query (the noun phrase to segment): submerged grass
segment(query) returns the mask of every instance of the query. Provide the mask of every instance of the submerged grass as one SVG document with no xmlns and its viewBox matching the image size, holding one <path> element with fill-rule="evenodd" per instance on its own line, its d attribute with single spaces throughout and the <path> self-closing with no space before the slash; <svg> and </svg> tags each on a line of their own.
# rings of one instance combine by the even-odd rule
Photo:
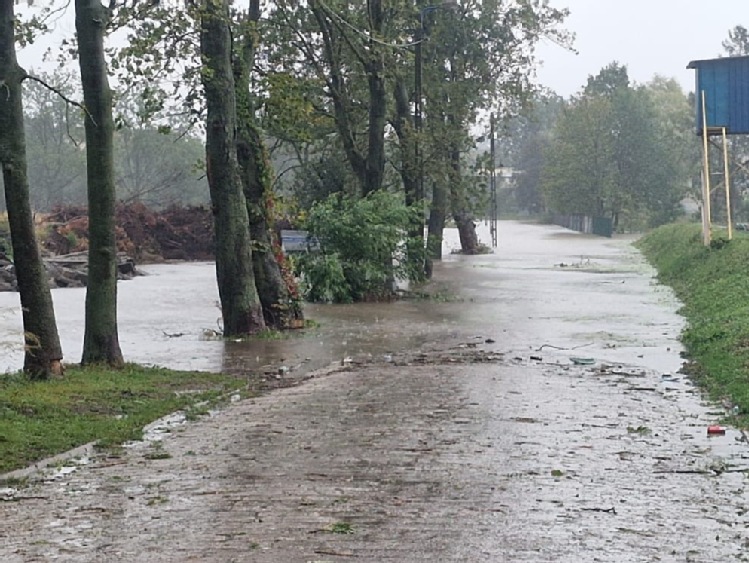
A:
<svg viewBox="0 0 749 563">
<path fill-rule="evenodd" d="M 717 236 L 710 248 L 703 246 L 700 226 L 692 224 L 676 224 L 661 227 L 642 238 L 637 245 L 658 271 L 660 280 L 671 287 L 684 305 L 681 312 L 689 322 L 681 337 L 692 362 L 689 367 L 690 375 L 716 399 L 729 398 L 745 417 L 749 414 L 749 238 L 741 234 L 731 241 Z M 749 418 L 742 421 L 745 425 Z"/>
<path fill-rule="evenodd" d="M 204 401 L 217 401 L 226 396 L 228 392 L 240 387 L 240 382 L 236 377 L 202 372 L 182 372 L 127 364 L 123 370 L 112 370 L 100 367 L 68 367 L 64 378 L 42 382 L 29 380 L 20 374 L 0 375 L 0 473 L 23 467 L 50 456 L 92 441 L 97 441 L 103 444 L 115 444 L 141 437 L 142 428 L 149 423 L 170 413 Z"/>
</svg>

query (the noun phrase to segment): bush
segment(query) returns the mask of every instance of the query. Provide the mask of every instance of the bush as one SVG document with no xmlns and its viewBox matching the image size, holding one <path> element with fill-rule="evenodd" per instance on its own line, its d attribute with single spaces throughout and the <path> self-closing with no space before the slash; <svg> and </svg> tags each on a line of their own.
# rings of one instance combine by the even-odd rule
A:
<svg viewBox="0 0 749 563">
<path fill-rule="evenodd" d="M 414 279 L 417 275 L 405 260 L 406 232 L 416 210 L 408 209 L 395 194 L 379 191 L 357 200 L 340 194 L 335 194 L 312 206 L 304 225 L 310 235 L 318 239 L 320 246 L 320 252 L 303 255 L 298 262 L 302 275 L 305 296 L 309 301 L 347 303 L 356 301 L 385 299 L 392 294 L 392 283 L 394 279 Z"/>
</svg>

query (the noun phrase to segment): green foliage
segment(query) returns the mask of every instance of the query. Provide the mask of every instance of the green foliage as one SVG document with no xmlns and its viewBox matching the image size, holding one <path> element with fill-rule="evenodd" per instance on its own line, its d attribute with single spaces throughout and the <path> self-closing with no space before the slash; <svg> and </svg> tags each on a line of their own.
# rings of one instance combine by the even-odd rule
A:
<svg viewBox="0 0 749 563">
<path fill-rule="evenodd" d="M 355 532 L 354 528 L 351 523 L 345 522 L 337 522 L 330 525 L 328 529 L 331 533 L 338 534 L 354 534 Z"/>
<path fill-rule="evenodd" d="M 692 161 L 682 148 L 691 146 L 684 138 L 690 129 L 689 108 L 686 98 L 676 83 L 658 78 L 649 85 L 634 87 L 629 84 L 626 68 L 613 63 L 589 80 L 582 94 L 571 100 L 558 121 L 551 141 L 546 150 L 544 168 L 541 175 L 546 205 L 552 211 L 565 214 L 580 214 L 610 217 L 618 224 L 629 228 L 661 224 L 674 219 L 681 213 L 680 202 L 687 192 L 692 169 L 684 164 Z"/>
<path fill-rule="evenodd" d="M 347 182 L 350 178 L 346 165 L 341 158 L 323 156 L 312 162 L 306 163 L 302 165 L 304 173 L 297 176 L 294 188 L 295 197 L 302 209 L 310 209 L 314 203 L 324 200 L 332 194 L 345 193 Z"/>
<path fill-rule="evenodd" d="M 216 399 L 239 386 L 236 378 L 224 375 L 199 372 L 181 372 L 128 365 L 123 370 L 111 370 L 99 367 L 81 368 L 68 368 L 64 378 L 40 382 L 33 382 L 18 374 L 5 375 L 0 381 L 0 473 L 23 467 L 49 456 L 95 440 L 110 444 L 139 438 L 145 425 L 167 414 L 203 401 Z"/>
<path fill-rule="evenodd" d="M 313 205 L 305 223 L 308 233 L 320 241 L 320 252 L 307 254 L 300 257 L 298 264 L 302 272 L 306 298 L 312 301 L 345 303 L 357 301 L 384 299 L 392 293 L 390 285 L 393 279 L 413 279 L 417 276 L 405 259 L 405 233 L 415 211 L 406 207 L 395 194 L 379 191 L 361 199 L 356 199 L 339 194 L 335 194 Z"/>
<path fill-rule="evenodd" d="M 336 303 L 349 303 L 353 301 L 353 296 L 344 272 L 343 264 L 338 253 L 331 254 L 308 254 L 300 257 L 299 266 L 304 275 L 303 291 L 306 299 L 313 302 Z"/>
<path fill-rule="evenodd" d="M 643 238 L 638 245 L 658 271 L 661 280 L 672 287 L 684 306 L 681 311 L 689 323 L 682 336 L 689 355 L 696 363 L 690 367 L 692 374 L 717 400 L 728 396 L 744 412 L 749 412 L 749 237 L 741 234 L 731 241 L 717 236 L 718 243 L 709 249 L 703 246 L 700 227 L 694 224 L 678 224 L 660 227 Z"/>
<path fill-rule="evenodd" d="M 25 80 L 24 85 L 24 103 L 26 143 L 31 202 L 33 208 L 46 211 L 59 204 L 82 204 L 86 202 L 86 164 L 83 143 L 84 138 L 82 113 L 53 92 L 34 80 Z M 59 69 L 52 73 L 37 73 L 41 79 L 59 89 L 63 94 L 72 99 L 78 97 L 74 83 L 80 79 L 73 73 Z"/>
</svg>

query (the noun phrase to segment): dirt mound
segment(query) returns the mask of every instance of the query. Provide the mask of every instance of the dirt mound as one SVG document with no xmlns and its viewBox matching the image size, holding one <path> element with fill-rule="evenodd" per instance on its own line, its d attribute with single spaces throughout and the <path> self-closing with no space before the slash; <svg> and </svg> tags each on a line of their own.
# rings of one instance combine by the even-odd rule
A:
<svg viewBox="0 0 749 563">
<path fill-rule="evenodd" d="M 156 262 L 163 260 L 211 260 L 214 255 L 213 219 L 210 209 L 200 206 L 179 207 L 174 206 L 161 211 L 154 211 L 139 202 L 126 204 L 121 203 L 116 206 L 116 239 L 118 252 L 123 252 L 135 259 L 138 263 Z M 45 221 L 46 232 L 43 236 L 43 247 L 52 254 L 65 254 L 88 250 L 88 208 L 81 206 L 56 207 Z"/>
</svg>

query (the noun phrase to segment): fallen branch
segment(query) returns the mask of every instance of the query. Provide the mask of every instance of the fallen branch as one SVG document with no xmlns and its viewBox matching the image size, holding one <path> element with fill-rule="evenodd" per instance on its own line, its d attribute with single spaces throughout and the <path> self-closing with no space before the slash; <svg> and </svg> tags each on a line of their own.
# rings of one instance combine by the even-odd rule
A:
<svg viewBox="0 0 749 563">
<path fill-rule="evenodd" d="M 653 472 L 656 474 L 710 474 L 711 472 L 705 469 L 674 469 L 672 470 L 657 470 Z"/>
<path fill-rule="evenodd" d="M 166 333 L 168 332 L 162 330 L 163 333 L 166 337 L 171 338 L 178 338 L 184 336 L 184 333 Z"/>
<path fill-rule="evenodd" d="M 555 349 L 560 350 L 574 350 L 593 345 L 594 343 L 590 342 L 592 343 L 588 343 L 580 345 L 570 348 L 561 347 L 549 344 L 544 344 L 535 350 L 537 351 L 541 351 L 546 347 Z"/>
<path fill-rule="evenodd" d="M 315 554 L 324 555 L 336 556 L 345 557 L 355 557 L 354 552 L 346 552 L 333 550 L 323 549 L 318 549 L 314 551 Z"/>
<path fill-rule="evenodd" d="M 10 497 L 6 496 L 7 497 L 0 497 L 0 501 L 7 502 L 18 502 L 26 500 L 49 500 L 49 497 L 45 496 L 14 496 Z"/>
<path fill-rule="evenodd" d="M 586 511 L 596 512 L 609 513 L 616 515 L 617 513 L 615 507 L 612 507 L 607 509 L 601 508 L 584 508 L 581 510 Z"/>
</svg>

